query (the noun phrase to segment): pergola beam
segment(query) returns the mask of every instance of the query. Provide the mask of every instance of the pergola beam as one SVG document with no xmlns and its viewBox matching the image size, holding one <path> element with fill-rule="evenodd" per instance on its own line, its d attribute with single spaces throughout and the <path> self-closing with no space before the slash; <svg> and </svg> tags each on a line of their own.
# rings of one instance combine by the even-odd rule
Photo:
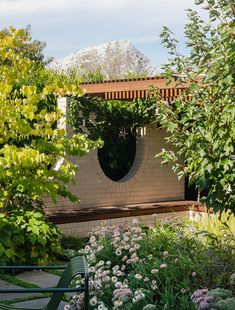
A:
<svg viewBox="0 0 235 310">
<path fill-rule="evenodd" d="M 151 88 L 155 88 L 158 89 L 163 99 L 169 102 L 173 100 L 181 94 L 187 88 L 188 84 L 184 83 L 179 84 L 174 81 L 167 85 L 167 79 L 162 76 L 152 78 L 128 79 L 119 80 L 105 81 L 94 83 L 84 83 L 79 86 L 84 89 L 86 93 L 93 97 L 99 97 L 110 100 L 124 100 L 143 99 L 149 97 Z"/>
</svg>

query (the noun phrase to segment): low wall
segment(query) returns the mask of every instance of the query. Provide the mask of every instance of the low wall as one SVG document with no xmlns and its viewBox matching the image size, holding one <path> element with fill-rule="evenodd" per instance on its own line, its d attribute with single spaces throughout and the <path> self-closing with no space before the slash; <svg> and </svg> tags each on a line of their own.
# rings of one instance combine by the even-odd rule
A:
<svg viewBox="0 0 235 310">
<path fill-rule="evenodd" d="M 138 221 L 138 223 L 149 227 L 162 223 L 168 223 L 179 222 L 185 220 L 194 220 L 198 221 L 207 214 L 204 212 L 200 212 L 194 211 L 188 210 L 190 211 L 186 211 L 174 213 L 167 213 L 137 216 L 131 217 L 127 217 L 108 219 L 104 221 L 102 220 L 91 221 L 70 223 L 61 224 L 57 225 L 62 231 L 65 235 L 70 236 L 81 236 L 81 237 L 85 236 L 95 228 L 98 226 L 102 226 L 105 223 L 109 225 L 118 225 L 116 226 L 123 225 L 132 225 L 133 221 Z"/>
</svg>

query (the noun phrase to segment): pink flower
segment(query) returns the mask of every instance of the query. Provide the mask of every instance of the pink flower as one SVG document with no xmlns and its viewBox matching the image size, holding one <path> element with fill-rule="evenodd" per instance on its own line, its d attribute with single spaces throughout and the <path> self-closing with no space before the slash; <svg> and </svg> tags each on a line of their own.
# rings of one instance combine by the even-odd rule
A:
<svg viewBox="0 0 235 310">
<path fill-rule="evenodd" d="M 214 300 L 214 297 L 212 296 L 205 296 L 204 299 L 205 302 L 210 302 Z"/>
<path fill-rule="evenodd" d="M 203 298 L 205 297 L 199 297 L 195 299 L 195 303 L 198 304 L 205 299 Z"/>
<path fill-rule="evenodd" d="M 132 291 L 128 288 L 118 288 L 120 289 L 116 289 L 113 291 L 113 295 L 115 299 L 118 299 L 124 296 L 131 296 L 133 295 Z"/>
<path fill-rule="evenodd" d="M 209 303 L 208 303 L 204 301 L 202 301 L 201 303 L 200 301 L 199 309 L 201 310 L 208 309 L 210 307 Z"/>
<path fill-rule="evenodd" d="M 121 267 L 121 271 L 125 271 L 126 267 L 127 266 L 123 265 Z"/>
<path fill-rule="evenodd" d="M 120 282 L 116 282 L 115 284 L 115 288 L 119 289 L 120 287 L 121 289 L 122 283 Z"/>
<path fill-rule="evenodd" d="M 161 269 L 165 269 L 169 266 L 166 264 L 161 264 L 160 267 Z"/>
</svg>

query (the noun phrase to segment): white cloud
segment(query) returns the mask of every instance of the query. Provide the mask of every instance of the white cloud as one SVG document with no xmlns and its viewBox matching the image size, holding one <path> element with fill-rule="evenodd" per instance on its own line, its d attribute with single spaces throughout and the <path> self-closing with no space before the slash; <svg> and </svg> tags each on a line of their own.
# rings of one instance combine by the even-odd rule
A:
<svg viewBox="0 0 235 310">
<path fill-rule="evenodd" d="M 156 59 L 157 64 L 161 56 L 166 52 L 160 49 L 160 42 L 159 35 L 163 25 L 167 25 L 176 34 L 179 39 L 183 38 L 183 27 L 186 21 L 186 16 L 185 9 L 190 8 L 197 8 L 194 4 L 194 0 L 0 0 L 0 27 L 7 27 L 10 25 L 17 27 L 24 27 L 29 23 L 32 27 L 32 34 L 34 38 L 47 42 L 46 54 L 61 57 L 65 56 L 81 47 L 91 46 L 117 39 L 129 39 L 147 55 L 153 55 L 151 59 Z"/>
<path fill-rule="evenodd" d="M 104 12 L 110 11 L 111 12 L 116 10 L 123 9 L 123 14 L 129 14 L 130 16 L 137 11 L 141 12 L 144 16 L 145 11 L 150 11 L 157 16 L 173 16 L 175 13 L 175 18 L 179 18 L 177 13 L 188 7 L 192 7 L 193 3 L 193 0 L 182 0 L 178 1 L 166 0 L 96 0 L 0 0 L 0 15 L 6 16 L 10 16 L 18 14 L 22 14 L 24 15 L 37 13 L 44 12 L 44 13 L 54 11 L 55 13 L 59 12 L 68 11 L 78 10 L 83 11 L 106 11 Z"/>
<path fill-rule="evenodd" d="M 85 0 L 28 0 L 0 0 L 0 15 L 9 16 L 21 14 L 24 15 L 31 14 L 40 13 L 44 12 L 45 13 L 54 11 L 55 13 L 59 12 L 68 11 L 73 11 L 74 9 L 78 9 L 82 11 L 86 10 L 87 11 L 92 10 L 90 11 L 101 10 L 110 11 L 122 8 L 129 4 L 134 2 L 131 0 L 99 0 L 97 1 Z"/>
</svg>

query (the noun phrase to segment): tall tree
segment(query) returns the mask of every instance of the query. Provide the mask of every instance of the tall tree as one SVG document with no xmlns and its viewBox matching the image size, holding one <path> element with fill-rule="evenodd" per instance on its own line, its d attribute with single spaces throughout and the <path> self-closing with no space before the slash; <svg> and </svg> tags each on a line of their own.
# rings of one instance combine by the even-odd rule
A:
<svg viewBox="0 0 235 310">
<path fill-rule="evenodd" d="M 173 169 L 177 172 L 179 177 L 188 176 L 191 183 L 195 184 L 200 191 L 207 188 L 208 194 L 205 199 L 207 207 L 212 207 L 214 211 L 230 210 L 235 214 L 235 164 L 234 160 L 235 148 L 235 18 L 235 0 L 198 0 L 194 2 L 208 11 L 208 21 L 203 20 L 194 10 L 188 10 L 189 23 L 185 26 L 186 43 L 190 53 L 188 57 L 184 56 L 177 51 L 177 41 L 171 31 L 165 27 L 161 35 L 163 44 L 168 48 L 172 57 L 164 67 L 165 73 L 170 80 L 176 79 L 176 84 L 188 82 L 189 86 L 184 95 L 177 99 L 169 105 L 162 102 L 158 106 L 157 116 L 160 125 L 166 129 L 168 133 L 167 141 L 178 147 L 178 151 L 168 150 L 162 150 L 163 163 L 174 162 Z M 185 158 L 184 164 L 180 160 L 180 156 Z"/>
<path fill-rule="evenodd" d="M 67 185 L 74 175 L 76 166 L 67 158 L 67 154 L 83 156 L 91 149 L 97 146 L 97 143 L 89 141 L 84 135 L 75 135 L 71 138 L 67 138 L 65 130 L 58 128 L 56 124 L 63 114 L 56 108 L 56 101 L 59 96 L 70 95 L 82 96 L 82 92 L 77 85 L 68 85 L 66 81 L 62 82 L 60 77 L 51 73 L 46 69 L 42 54 L 42 45 L 32 40 L 28 29 L 17 29 L 10 27 L 0 32 L 0 151 L 0 207 L 6 212 L 18 206 L 26 206 L 26 202 L 32 205 L 42 205 L 42 195 L 48 195 L 55 201 L 58 195 L 66 196 L 72 200 L 77 198 L 68 190 Z M 57 170 L 52 168 L 60 159 L 61 164 Z"/>
</svg>

